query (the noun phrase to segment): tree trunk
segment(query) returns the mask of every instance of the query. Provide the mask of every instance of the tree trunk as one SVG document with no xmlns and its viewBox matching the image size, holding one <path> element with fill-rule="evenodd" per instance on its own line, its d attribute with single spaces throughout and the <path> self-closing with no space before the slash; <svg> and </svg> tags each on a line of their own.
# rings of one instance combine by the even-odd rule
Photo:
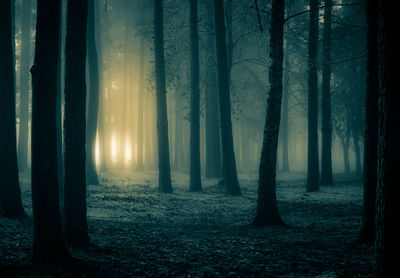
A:
<svg viewBox="0 0 400 278">
<path fill-rule="evenodd" d="M 268 95 L 266 120 L 264 130 L 264 134 L 259 171 L 259 181 L 257 207 L 257 212 L 254 224 L 258 226 L 273 225 L 279 225 L 283 224 L 278 209 L 276 195 L 276 170 L 277 152 L 279 133 L 280 120 L 281 116 L 283 61 L 283 36 L 284 8 L 285 4 L 284 0 L 273 0 L 271 10 L 270 41 L 270 63 L 269 76 L 270 86 Z"/>
<path fill-rule="evenodd" d="M 224 181 L 227 193 L 231 195 L 239 195 L 241 194 L 237 176 L 232 130 L 232 129 L 230 94 L 229 73 L 228 71 L 227 50 L 225 38 L 225 32 L 224 13 L 223 0 L 214 0 L 215 31 L 216 39 L 216 44 L 218 67 L 218 82 L 219 94 L 220 116 L 221 139 L 222 145 L 223 168 L 224 176 Z"/>
<path fill-rule="evenodd" d="M 170 170 L 170 166 L 168 128 L 167 111 L 166 94 L 165 73 L 164 50 L 163 18 L 163 0 L 154 0 L 154 39 L 155 61 L 156 83 L 157 116 L 158 157 L 159 169 L 159 192 L 168 193 L 172 192 Z"/>
<path fill-rule="evenodd" d="M 319 10 L 318 8 L 319 0 L 310 0 L 309 36 L 308 41 L 308 159 L 307 182 L 307 191 L 311 192 L 319 190 L 319 168 L 318 145 L 318 79 L 317 70 L 318 54 L 317 50 L 318 44 L 318 28 L 319 16 L 318 18 Z"/>
<path fill-rule="evenodd" d="M 142 34 L 140 38 L 139 62 L 139 81 L 138 88 L 139 86 L 138 95 L 138 128 L 137 157 L 137 170 L 143 170 L 143 165 L 144 143 L 144 106 L 144 100 L 143 102 L 144 94 L 144 85 L 145 79 L 144 75 L 145 71 L 145 39 Z"/>
<path fill-rule="evenodd" d="M 59 202 L 57 167 L 57 142 L 56 107 L 57 89 L 57 70 L 59 61 L 60 33 L 60 12 L 61 6 L 59 0 L 37 0 L 37 13 L 35 58 L 34 65 L 31 69 L 32 77 L 32 180 L 32 198 L 34 233 L 33 246 L 33 260 L 40 263 L 61 263 L 70 259 L 63 240 Z"/>
<path fill-rule="evenodd" d="M 191 107 L 190 112 L 190 191 L 202 191 L 201 178 L 200 149 L 200 95 L 199 80 L 200 76 L 199 55 L 198 25 L 198 4 L 197 0 L 190 0 L 190 14 L 191 60 L 191 96 L 190 103 Z"/>
<path fill-rule="evenodd" d="M 398 71 L 400 64 L 398 53 L 398 31 L 394 27 L 398 21 L 398 14 L 393 1 L 384 0 L 380 0 L 378 10 L 378 41 L 379 75 L 378 128 L 378 156 L 377 187 L 377 209 L 375 250 L 376 258 L 376 268 L 375 277 L 390 277 L 398 271 L 398 259 L 397 261 L 400 228 L 398 222 L 399 200 L 398 202 L 399 190 L 398 182 L 400 177 L 398 166 L 400 164 L 400 112 L 399 114 L 400 101 L 398 75 Z"/>
<path fill-rule="evenodd" d="M 86 120 L 86 41 L 88 6 L 88 2 L 80 0 L 68 0 L 67 15 L 67 29 L 65 55 L 66 56 L 65 67 L 65 106 L 64 129 L 65 151 L 64 159 L 65 171 L 64 199 L 65 233 L 66 240 L 69 245 L 77 247 L 86 247 L 89 243 L 86 214 L 86 205 L 85 140 L 86 134 L 85 130 Z"/>
<path fill-rule="evenodd" d="M 88 114 L 86 136 L 87 136 L 86 143 L 86 180 L 87 184 L 98 184 L 98 181 L 96 169 L 96 146 L 97 124 L 98 116 L 99 94 L 99 71 L 97 50 L 96 46 L 95 17 L 95 7 L 94 0 L 89 0 L 88 3 L 87 46 L 87 50 L 89 74 L 89 93 Z"/>
<path fill-rule="evenodd" d="M 211 50 L 208 56 L 206 64 L 207 65 L 206 92 L 205 115 L 205 129 L 206 137 L 205 135 L 206 147 L 206 155 L 205 176 L 208 178 L 220 178 L 222 174 L 220 132 L 219 123 L 217 75 L 215 60 L 215 36 L 213 36 L 214 25 L 214 21 L 212 4 L 211 0 L 206 3 L 206 10 L 209 16 L 207 18 L 209 30 L 207 37 L 208 48 Z"/>
<path fill-rule="evenodd" d="M 378 45 L 376 38 L 378 33 L 378 17 L 377 12 L 378 8 L 377 1 L 367 1 L 367 6 L 366 10 L 368 26 L 367 33 L 367 47 L 368 51 L 367 62 L 366 99 L 365 115 L 366 117 L 365 127 L 364 158 L 364 184 L 363 207 L 363 220 L 360 235 L 360 242 L 371 243 L 375 240 L 375 214 L 377 175 L 377 137 L 378 123 L 377 119 L 378 109 L 378 57 L 377 53 Z"/>
<path fill-rule="evenodd" d="M 0 11 L 0 43 L 0 100 L 0 167 L 1 171 L 0 190 L 0 215 L 5 217 L 16 218 L 26 216 L 22 206 L 21 195 L 19 184 L 17 155 L 16 142 L 16 130 L 15 99 L 15 74 L 13 58 L 12 35 L 12 25 L 11 0 L 3 1 L 3 5 Z"/>
<path fill-rule="evenodd" d="M 290 66 L 289 61 L 289 51 L 288 42 L 286 39 L 286 51 L 284 59 L 284 83 L 283 87 L 282 110 L 282 124 L 281 129 L 282 135 L 281 133 L 282 147 L 282 171 L 286 172 L 290 172 L 289 161 L 289 144 L 288 140 L 289 136 L 289 109 L 288 105 L 289 95 L 289 70 Z"/>
<path fill-rule="evenodd" d="M 321 112 L 322 120 L 322 143 L 321 166 L 321 176 L 320 183 L 322 184 L 329 185 L 333 183 L 332 168 L 332 136 L 331 113 L 331 94 L 330 90 L 331 76 L 331 35 L 332 13 L 332 0 L 325 0 L 324 17 L 323 42 L 323 65 L 322 88 Z"/>
<path fill-rule="evenodd" d="M 31 35 L 30 31 L 31 15 L 31 0 L 27 0 L 22 3 L 21 32 L 21 41 L 20 76 L 20 102 L 19 125 L 18 148 L 19 171 L 25 171 L 28 167 L 28 150 L 29 122 L 29 77 L 30 55 L 30 39 Z"/>
</svg>

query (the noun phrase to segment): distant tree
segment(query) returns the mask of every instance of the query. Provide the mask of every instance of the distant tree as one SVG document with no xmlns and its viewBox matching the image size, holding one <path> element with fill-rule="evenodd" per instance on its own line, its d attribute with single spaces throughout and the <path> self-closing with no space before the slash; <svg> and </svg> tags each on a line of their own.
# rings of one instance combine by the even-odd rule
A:
<svg viewBox="0 0 400 278">
<path fill-rule="evenodd" d="M 0 10 L 0 93 L 0 160 L 1 175 L 0 180 L 0 215 L 5 217 L 16 218 L 26 216 L 22 206 L 21 195 L 19 184 L 18 171 L 16 140 L 16 127 L 15 104 L 15 75 L 13 53 L 12 17 L 11 8 L 11 0 L 3 1 L 2 7 Z"/>
<path fill-rule="evenodd" d="M 100 94 L 99 87 L 99 66 L 96 43 L 95 21 L 95 5 L 94 0 L 89 0 L 88 3 L 87 46 L 87 51 L 89 75 L 89 93 L 87 117 L 86 142 L 86 180 L 87 184 L 98 184 L 98 179 L 96 169 L 96 154 L 95 150 L 98 120 L 99 94 Z"/>
<path fill-rule="evenodd" d="M 224 7 L 223 0 L 214 0 L 215 31 L 218 69 L 218 78 L 220 121 L 223 165 L 224 179 L 227 193 L 231 195 L 239 195 L 241 194 L 237 176 L 237 172 L 233 142 L 231 112 L 230 93 L 230 88 L 228 72 L 227 47 L 225 37 L 225 26 Z"/>
<path fill-rule="evenodd" d="M 65 247 L 62 232 L 59 199 L 57 168 L 57 142 L 56 107 L 57 89 L 57 69 L 59 61 L 60 33 L 60 12 L 61 6 L 59 0 L 37 0 L 37 17 L 35 51 L 35 58 L 33 67 L 31 68 L 33 96 L 32 101 L 32 198 L 34 233 L 33 246 L 33 260 L 40 263 L 59 263 L 71 259 Z"/>
<path fill-rule="evenodd" d="M 191 97 L 190 104 L 191 102 L 190 117 L 190 191 L 201 191 L 202 188 L 201 181 L 200 146 L 200 83 L 199 48 L 198 23 L 198 4 L 197 0 L 190 0 L 190 21 L 191 53 Z"/>
<path fill-rule="evenodd" d="M 67 13 L 67 28 L 65 52 L 65 101 L 64 134 L 65 147 L 64 160 L 65 174 L 64 197 L 65 236 L 67 244 L 78 247 L 86 247 L 89 243 L 87 223 L 86 208 L 85 140 L 86 112 L 86 41 L 88 6 L 88 0 L 68 0 Z"/>
<path fill-rule="evenodd" d="M 372 243 L 375 238 L 375 224 L 377 173 L 377 150 L 378 120 L 376 115 L 378 114 L 378 56 L 377 52 L 378 46 L 377 38 L 378 30 L 378 16 L 377 12 L 378 6 L 378 1 L 367 1 L 366 10 L 368 26 L 367 33 L 367 46 L 368 50 L 367 63 L 366 100 L 365 116 L 366 114 L 365 127 L 364 158 L 364 184 L 363 207 L 363 221 L 360 236 L 360 241 L 368 243 Z"/>
<path fill-rule="evenodd" d="M 29 128 L 28 124 L 29 110 L 29 78 L 30 56 L 30 45 L 31 31 L 30 27 L 32 10 L 31 9 L 31 0 L 22 1 L 21 33 L 21 52 L 19 77 L 20 81 L 19 85 L 20 91 L 20 103 L 19 110 L 20 120 L 18 140 L 18 154 L 19 170 L 22 171 L 26 170 L 28 166 L 28 140 Z"/>
<path fill-rule="evenodd" d="M 307 192 L 317 191 L 319 188 L 319 169 L 318 146 L 318 84 L 317 65 L 318 59 L 317 54 L 318 38 L 319 8 L 318 10 L 319 0 L 310 0 L 309 34 L 308 41 L 308 159 L 307 182 Z"/>
<path fill-rule="evenodd" d="M 165 72 L 164 49 L 163 10 L 163 0 L 154 0 L 154 40 L 155 62 L 156 95 L 157 107 L 157 128 L 158 150 L 159 176 L 159 183 L 158 187 L 160 192 L 167 193 L 172 192 L 170 169 L 169 140 L 168 137 L 168 125 L 167 112 L 166 95 Z"/>
<path fill-rule="evenodd" d="M 264 133 L 259 172 L 259 181 L 257 207 L 257 213 L 254 222 L 256 226 L 275 225 L 281 225 L 283 223 L 279 214 L 276 197 L 276 167 L 279 130 L 281 114 L 282 92 L 283 60 L 283 32 L 284 14 L 285 0 L 273 0 L 271 10 L 270 37 L 270 59 L 271 65 L 269 69 L 269 77 L 270 85 L 268 95 L 266 120 L 264 129 Z"/>
<path fill-rule="evenodd" d="M 393 1 L 381 0 L 378 3 L 378 45 L 379 79 L 378 122 L 378 135 L 377 202 L 376 235 L 375 249 L 376 261 L 376 268 L 375 277 L 390 277 L 398 271 L 398 256 L 399 235 L 400 231 L 398 222 L 399 200 L 398 202 L 399 190 L 398 182 L 400 177 L 398 166 L 400 163 L 400 115 L 399 111 L 400 101 L 398 74 L 398 70 L 400 66 L 400 59 L 398 53 L 398 31 L 394 27 L 398 21 L 398 14 Z"/>
<path fill-rule="evenodd" d="M 331 112 L 331 48 L 331 44 L 332 4 L 332 0 L 325 0 L 323 34 L 323 63 L 322 86 L 321 114 L 322 118 L 322 136 L 321 171 L 320 183 L 327 185 L 333 183 L 332 168 L 332 135 Z"/>
</svg>

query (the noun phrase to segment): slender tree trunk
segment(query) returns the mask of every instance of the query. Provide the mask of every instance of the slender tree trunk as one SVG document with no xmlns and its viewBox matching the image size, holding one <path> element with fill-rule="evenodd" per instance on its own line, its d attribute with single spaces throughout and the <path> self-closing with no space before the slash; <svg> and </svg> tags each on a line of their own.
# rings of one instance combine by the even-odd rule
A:
<svg viewBox="0 0 400 278">
<path fill-rule="evenodd" d="M 331 35 L 332 13 L 332 0 L 325 0 L 324 17 L 323 42 L 323 65 L 322 88 L 321 114 L 322 118 L 322 143 L 321 166 L 321 176 L 320 183 L 327 185 L 333 183 L 332 168 L 332 136 L 331 113 L 331 94 L 330 90 L 331 76 Z"/>
<path fill-rule="evenodd" d="M 283 87 L 282 110 L 282 124 L 281 129 L 282 135 L 281 133 L 282 143 L 282 171 L 286 172 L 290 172 L 289 161 L 289 122 L 289 106 L 288 108 L 289 98 L 289 68 L 290 67 L 289 60 L 288 42 L 286 39 L 286 51 L 284 59 L 284 82 Z"/>
<path fill-rule="evenodd" d="M 377 175 L 377 143 L 378 121 L 376 116 L 378 113 L 378 56 L 377 52 L 378 46 L 377 40 L 378 30 L 378 1 L 367 1 L 367 5 L 366 10 L 368 27 L 367 32 L 367 50 L 368 48 L 367 65 L 366 94 L 365 126 L 364 159 L 364 184 L 363 207 L 363 220 L 360 235 L 360 242 L 371 243 L 375 240 L 375 219 Z"/>
<path fill-rule="evenodd" d="M 225 32 L 224 13 L 223 0 L 214 0 L 214 8 L 217 56 L 218 66 L 218 79 L 220 114 L 221 135 L 223 164 L 224 180 L 227 193 L 231 195 L 239 195 L 241 194 L 237 176 L 232 130 L 230 94 L 230 89 L 228 71 L 227 50 L 225 38 Z"/>
<path fill-rule="evenodd" d="M 19 184 L 17 155 L 16 142 L 16 130 L 15 99 L 15 78 L 13 46 L 12 24 L 11 0 L 3 1 L 2 7 L 0 10 L 0 41 L 0 99 L 0 164 L 1 173 L 0 184 L 0 215 L 5 217 L 16 218 L 26 216 L 22 206 L 21 195 Z"/>
<path fill-rule="evenodd" d="M 99 93 L 99 71 L 97 49 L 96 45 L 95 18 L 95 5 L 94 0 L 89 0 L 88 3 L 87 46 L 89 77 L 89 93 L 88 114 L 86 134 L 86 180 L 87 184 L 98 184 L 98 181 L 96 169 L 96 141 L 98 118 Z"/>
<path fill-rule="evenodd" d="M 349 175 L 351 170 L 350 170 L 349 153 L 349 138 L 347 139 L 342 139 L 344 140 L 343 145 L 343 149 L 344 173 L 347 175 Z"/>
<path fill-rule="evenodd" d="M 163 0 L 154 0 L 154 40 L 155 60 L 156 82 L 157 117 L 158 156 L 159 170 L 159 192 L 168 193 L 172 192 L 170 169 L 170 163 L 168 129 L 166 93 L 165 75 L 164 48 L 163 19 Z"/>
<path fill-rule="evenodd" d="M 399 111 L 400 103 L 398 72 L 400 65 L 400 60 L 398 54 L 398 29 L 393 27 L 398 23 L 398 14 L 393 1 L 384 0 L 380 0 L 378 10 L 378 40 L 379 76 L 378 149 L 377 194 L 376 240 L 375 244 L 376 266 L 375 277 L 392 277 L 398 270 L 398 257 L 399 235 L 400 231 L 398 223 L 399 202 L 398 197 L 400 193 L 398 183 L 400 178 L 398 165 L 400 165 L 400 115 Z"/>
<path fill-rule="evenodd" d="M 174 170 L 178 170 L 182 168 L 183 160 L 184 160 L 183 155 L 183 146 L 182 117 L 182 97 L 181 97 L 178 92 L 175 98 L 175 136 L 174 161 Z"/>
<path fill-rule="evenodd" d="M 269 76 L 270 86 L 268 96 L 266 121 L 264 129 L 264 134 L 259 171 L 259 184 L 258 191 L 257 212 L 254 224 L 258 226 L 273 225 L 279 225 L 283 224 L 278 209 L 276 195 L 276 170 L 277 152 L 281 112 L 282 94 L 283 56 L 283 34 L 284 12 L 285 0 L 273 0 L 271 10 L 270 41 L 270 60 L 271 66 L 269 70 Z"/>
<path fill-rule="evenodd" d="M 318 42 L 318 17 L 319 9 L 318 11 L 319 0 L 310 0 L 310 8 L 308 54 L 308 160 L 307 183 L 307 191 L 311 192 L 319 190 L 319 168 L 318 145 L 318 83 L 317 68 L 318 54 L 317 50 Z"/>
<path fill-rule="evenodd" d="M 86 41 L 88 6 L 88 1 L 82 0 L 68 0 L 67 15 L 67 29 L 65 55 L 66 56 L 65 67 L 65 108 L 64 127 L 65 149 L 64 161 L 65 169 L 64 203 L 65 225 L 65 237 L 68 244 L 72 246 L 81 247 L 86 247 L 89 243 L 86 213 L 86 205 L 85 142 L 86 133 L 85 129 L 86 121 Z"/>
<path fill-rule="evenodd" d="M 144 95 L 144 85 L 145 79 L 144 75 L 145 71 L 145 40 L 142 35 L 140 38 L 139 62 L 139 76 L 138 105 L 138 128 L 137 157 L 137 170 L 143 170 L 143 165 L 144 143 L 144 108 L 144 103 L 143 99 Z"/>
<path fill-rule="evenodd" d="M 57 70 L 59 61 L 60 33 L 60 12 L 61 6 L 59 0 L 37 0 L 37 13 L 35 58 L 34 65 L 31 69 L 32 77 L 32 190 L 33 223 L 34 227 L 33 252 L 33 260 L 40 263 L 62 263 L 70 259 L 63 240 L 59 202 L 57 166 L 57 141 L 56 108 L 57 89 Z"/>
<path fill-rule="evenodd" d="M 28 167 L 28 150 L 29 122 L 29 78 L 30 56 L 30 39 L 31 35 L 30 31 L 31 15 L 32 12 L 31 7 L 31 0 L 27 0 L 22 3 L 21 32 L 21 47 L 20 70 L 20 110 L 19 132 L 18 141 L 18 148 L 19 170 L 22 171 L 26 170 Z"/>
<path fill-rule="evenodd" d="M 198 24 L 198 4 L 197 0 L 190 0 L 190 14 L 191 46 L 191 96 L 190 103 L 191 101 L 190 120 L 190 191 L 202 191 L 201 178 L 200 149 L 200 94 L 199 81 L 200 77 L 199 54 Z"/>
<path fill-rule="evenodd" d="M 210 50 L 207 60 L 207 73 L 206 84 L 205 123 L 206 127 L 205 128 L 206 134 L 205 138 L 206 144 L 206 157 L 205 176 L 208 178 L 220 178 L 222 174 L 220 132 L 219 122 L 217 76 L 217 70 L 215 60 L 216 60 L 215 49 L 215 37 L 213 34 L 212 30 L 214 30 L 214 22 L 212 0 L 208 0 L 206 4 L 208 16 L 207 18 L 209 30 L 207 37 L 208 46 Z"/>
</svg>

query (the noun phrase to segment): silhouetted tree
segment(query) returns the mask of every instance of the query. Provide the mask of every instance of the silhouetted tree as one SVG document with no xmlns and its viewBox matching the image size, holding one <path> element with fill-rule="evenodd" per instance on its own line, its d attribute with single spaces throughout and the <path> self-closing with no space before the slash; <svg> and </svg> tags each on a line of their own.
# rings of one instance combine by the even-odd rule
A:
<svg viewBox="0 0 400 278">
<path fill-rule="evenodd" d="M 332 169 L 332 135 L 331 112 L 331 85 L 330 87 L 331 79 L 331 35 L 332 13 L 332 0 L 325 0 L 323 33 L 323 63 L 322 86 L 321 114 L 322 118 L 322 136 L 321 171 L 320 184 L 333 184 Z"/>
<path fill-rule="evenodd" d="M 18 171 L 16 140 L 16 127 L 15 104 L 15 75 L 14 64 L 12 25 L 11 0 L 8 0 L 3 2 L 0 12 L 0 100 L 0 167 L 1 171 L 0 184 L 0 215 L 13 218 L 23 217 L 25 213 L 22 206 L 21 195 L 19 184 Z"/>
<path fill-rule="evenodd" d="M 67 244 L 78 247 L 86 247 L 89 243 L 87 224 L 86 209 L 85 139 L 86 113 L 86 41 L 88 5 L 88 0 L 68 0 L 67 13 L 67 28 L 65 52 L 65 101 L 64 132 L 65 149 L 64 158 L 65 175 L 64 196 L 65 235 Z"/>
<path fill-rule="evenodd" d="M 62 232 L 59 199 L 57 168 L 57 138 L 56 115 L 57 81 L 57 69 L 59 61 L 60 33 L 60 0 L 37 0 L 37 14 L 35 56 L 34 64 L 31 69 L 32 77 L 32 180 L 32 198 L 34 233 L 33 248 L 33 260 L 40 263 L 60 263 L 71 259 L 65 247 Z"/>
<path fill-rule="evenodd" d="M 318 59 L 317 55 L 318 37 L 319 8 L 318 10 L 319 0 L 310 0 L 309 34 L 308 41 L 308 159 L 307 182 L 307 191 L 311 192 L 319 189 L 319 169 L 318 146 L 318 82 L 317 63 Z"/>
<path fill-rule="evenodd" d="M 275 225 L 279 225 L 283 224 L 278 209 L 276 197 L 276 170 L 277 152 L 280 120 L 281 116 L 282 90 L 283 60 L 283 29 L 285 0 L 273 0 L 271 8 L 270 39 L 270 61 L 271 65 L 269 69 L 269 77 L 270 85 L 268 95 L 266 120 L 264 129 L 264 133 L 259 172 L 259 184 L 258 189 L 257 212 L 254 222 L 256 226 Z"/>
<path fill-rule="evenodd" d="M 201 181 L 200 146 L 200 94 L 199 81 L 200 77 L 199 54 L 198 22 L 198 4 L 197 0 L 190 0 L 190 23 L 191 57 L 191 97 L 190 101 L 191 105 L 190 114 L 190 191 L 201 191 L 202 188 Z"/>
<path fill-rule="evenodd" d="M 87 184 L 98 184 L 98 179 L 96 169 L 96 151 L 95 153 L 98 118 L 99 94 L 99 71 L 97 49 L 96 45 L 95 18 L 95 7 L 94 0 L 89 0 L 88 3 L 87 46 L 87 50 L 89 74 L 89 94 L 87 119 L 86 142 L 86 180 Z"/>
<path fill-rule="evenodd" d="M 399 172 L 398 165 L 400 165 L 400 115 L 399 111 L 400 101 L 398 74 L 398 70 L 400 66 L 400 61 L 398 53 L 398 31 L 394 27 L 398 21 L 398 14 L 393 1 L 384 0 L 380 0 L 378 8 L 378 50 L 379 72 L 378 126 L 377 199 L 376 238 L 375 246 L 376 262 L 376 270 L 375 277 L 392 277 L 398 270 L 398 262 L 397 258 L 398 252 L 399 235 L 400 231 L 398 221 L 399 201 L 398 202 L 399 190 L 398 182 L 400 177 Z"/>
<path fill-rule="evenodd" d="M 220 121 L 223 165 L 224 179 L 227 193 L 231 195 L 237 195 L 241 194 L 237 176 L 237 173 L 235 157 L 233 141 L 231 113 L 230 90 L 226 42 L 225 37 L 225 21 L 223 0 L 214 0 L 215 31 L 218 69 L 218 78 Z"/>
<path fill-rule="evenodd" d="M 366 11 L 368 24 L 367 35 L 367 47 L 368 51 L 367 62 L 366 99 L 365 116 L 366 114 L 365 129 L 364 156 L 364 185 L 363 208 L 363 218 L 362 227 L 359 239 L 363 242 L 372 243 L 375 238 L 375 224 L 377 173 L 377 143 L 378 122 L 377 118 L 378 110 L 378 58 L 377 51 L 378 45 L 377 41 L 378 27 L 377 1 L 367 1 Z"/>
<path fill-rule="evenodd" d="M 170 169 L 169 141 L 168 136 L 168 125 L 167 112 L 166 95 L 165 72 L 164 50 L 163 19 L 163 0 L 154 0 L 154 40 L 155 62 L 156 95 L 157 107 L 157 128 L 158 150 L 159 176 L 159 192 L 168 193 L 172 192 Z"/>
</svg>

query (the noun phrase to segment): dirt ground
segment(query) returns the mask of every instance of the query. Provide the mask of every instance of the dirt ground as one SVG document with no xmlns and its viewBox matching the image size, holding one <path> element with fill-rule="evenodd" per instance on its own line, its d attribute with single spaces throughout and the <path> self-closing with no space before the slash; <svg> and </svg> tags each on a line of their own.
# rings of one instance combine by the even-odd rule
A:
<svg viewBox="0 0 400 278">
<path fill-rule="evenodd" d="M 0 219 L 0 277 L 330 277 L 372 277 L 372 247 L 358 244 L 357 237 L 361 221 L 362 203 L 362 184 L 358 181 L 337 177 L 335 186 L 323 186 L 319 192 L 305 194 L 305 176 L 299 173 L 278 175 L 277 196 L 281 215 L 288 227 L 274 227 L 258 228 L 250 225 L 254 216 L 257 196 L 257 175 L 239 175 L 243 196 L 234 197 L 226 196 L 223 189 L 212 179 L 204 181 L 202 193 L 188 193 L 188 175 L 173 172 L 174 194 L 158 194 L 156 186 L 157 173 L 150 172 L 127 174 L 116 173 L 101 176 L 101 185 L 88 186 L 88 221 L 90 237 L 94 246 L 87 251 L 70 250 L 76 260 L 73 264 L 65 266 L 44 266 L 32 265 L 30 259 L 32 252 L 32 218 L 17 221 Z M 25 209 L 31 216 L 31 202 L 29 181 L 26 177 L 22 182 L 22 192 Z"/>
</svg>

